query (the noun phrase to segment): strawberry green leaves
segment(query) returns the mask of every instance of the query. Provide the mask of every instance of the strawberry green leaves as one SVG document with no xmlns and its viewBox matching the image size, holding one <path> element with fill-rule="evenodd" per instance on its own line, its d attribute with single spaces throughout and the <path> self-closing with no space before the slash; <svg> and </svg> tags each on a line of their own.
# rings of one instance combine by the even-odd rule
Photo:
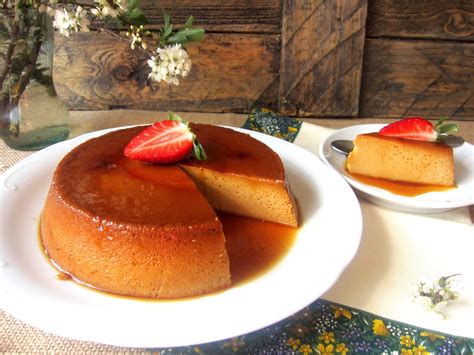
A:
<svg viewBox="0 0 474 355">
<path fill-rule="evenodd" d="M 454 123 L 446 124 L 444 123 L 445 119 L 441 119 L 436 122 L 435 126 L 435 130 L 437 134 L 437 140 L 445 140 L 455 133 L 459 132 L 459 125 Z"/>
</svg>

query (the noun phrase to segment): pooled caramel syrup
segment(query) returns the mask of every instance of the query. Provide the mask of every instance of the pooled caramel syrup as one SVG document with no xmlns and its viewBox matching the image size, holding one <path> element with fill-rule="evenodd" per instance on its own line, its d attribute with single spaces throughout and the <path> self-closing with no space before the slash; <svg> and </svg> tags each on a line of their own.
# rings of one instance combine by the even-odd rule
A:
<svg viewBox="0 0 474 355">
<path fill-rule="evenodd" d="M 263 274 L 276 264 L 284 257 L 295 241 L 298 229 L 274 223 L 261 221 L 217 212 L 223 227 L 226 240 L 226 247 L 230 261 L 230 267 L 232 282 L 232 286 L 249 281 Z"/>
<path fill-rule="evenodd" d="M 64 272 L 60 271 L 56 276 L 57 279 L 61 281 L 66 281 L 73 280 L 72 276 Z"/>
<path fill-rule="evenodd" d="M 412 197 L 420 195 L 425 193 L 432 192 L 442 192 L 447 191 L 455 187 L 450 187 L 435 185 L 428 185 L 418 184 L 406 182 L 399 182 L 383 179 L 364 176 L 357 174 L 349 173 L 346 168 L 346 172 L 353 178 L 358 181 L 371 186 L 383 189 L 395 194 L 405 196 Z"/>
</svg>

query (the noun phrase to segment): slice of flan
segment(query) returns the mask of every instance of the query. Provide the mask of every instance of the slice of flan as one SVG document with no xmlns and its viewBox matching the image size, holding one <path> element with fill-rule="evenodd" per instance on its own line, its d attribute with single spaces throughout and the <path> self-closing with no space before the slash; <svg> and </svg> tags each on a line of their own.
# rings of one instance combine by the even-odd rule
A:
<svg viewBox="0 0 474 355">
<path fill-rule="evenodd" d="M 209 202 L 215 209 L 237 215 L 269 221 L 296 227 L 298 223 L 298 218 L 296 204 L 287 182 L 283 165 L 277 154 L 263 143 L 246 134 L 240 133 L 233 130 L 211 125 L 195 124 L 189 125 L 205 149 L 209 159 L 203 161 L 192 159 L 179 164 L 193 180 Z"/>
<path fill-rule="evenodd" d="M 350 173 L 382 179 L 428 185 L 455 186 L 454 172 L 453 149 L 443 142 L 430 142 L 386 136 L 376 133 L 360 134 L 354 139 L 354 149 L 349 155 L 347 161 L 347 168 Z"/>
<path fill-rule="evenodd" d="M 122 154 L 126 144 L 144 128 L 139 127 L 116 131 L 85 142 L 66 155 L 57 167 L 41 217 L 41 238 L 45 250 L 55 265 L 79 281 L 96 288 L 123 295 L 156 298 L 175 298 L 203 294 L 229 287 L 231 282 L 229 263 L 222 226 L 215 213 L 214 208 L 241 215 L 293 225 L 297 225 L 296 206 L 286 183 L 283 167 L 278 156 L 266 146 L 244 134 L 229 129 L 207 125 L 193 125 L 193 130 L 205 148 L 209 157 L 207 164 L 196 164 L 191 160 L 183 162 L 179 165 L 155 166 L 128 159 Z"/>
</svg>

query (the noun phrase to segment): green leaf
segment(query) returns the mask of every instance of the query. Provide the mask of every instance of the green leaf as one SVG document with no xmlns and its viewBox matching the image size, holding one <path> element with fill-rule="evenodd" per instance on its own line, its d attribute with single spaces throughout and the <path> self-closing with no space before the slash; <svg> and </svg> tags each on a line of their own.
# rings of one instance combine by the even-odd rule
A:
<svg viewBox="0 0 474 355">
<path fill-rule="evenodd" d="M 204 37 L 205 33 L 204 29 L 200 28 L 194 28 L 192 29 L 184 29 L 183 31 L 186 37 L 188 42 L 192 42 L 201 41 Z"/>
<path fill-rule="evenodd" d="M 166 28 L 164 29 L 163 36 L 161 36 L 165 39 L 170 36 L 173 30 L 173 25 L 171 24 Z"/>
<path fill-rule="evenodd" d="M 135 8 L 129 13 L 128 17 L 129 23 L 133 24 L 134 25 L 142 25 L 147 23 L 146 17 L 142 10 L 138 8 Z"/>
<path fill-rule="evenodd" d="M 171 24 L 170 15 L 166 13 L 164 15 L 164 26 L 165 32 L 166 30 Z"/>
<path fill-rule="evenodd" d="M 177 44 L 181 44 L 183 45 L 187 43 L 187 39 L 185 35 L 182 32 L 178 31 L 178 32 L 169 37 L 167 40 L 168 43 Z"/>
<path fill-rule="evenodd" d="M 190 28 L 192 27 L 193 21 L 193 16 L 189 16 L 187 20 L 183 26 L 183 28 L 191 29 Z"/>
<path fill-rule="evenodd" d="M 176 33 L 168 38 L 168 43 L 180 44 L 184 45 L 188 42 L 194 42 L 202 40 L 204 37 L 204 30 L 199 28 L 195 28 L 197 29 L 186 29 L 180 30 Z"/>
<path fill-rule="evenodd" d="M 183 120 L 180 116 L 173 112 L 169 111 L 168 114 L 168 120 L 171 120 L 183 122 Z"/>
<path fill-rule="evenodd" d="M 439 140 L 443 140 L 448 136 L 459 131 L 459 129 L 460 129 L 458 124 L 450 123 L 452 124 L 444 124 L 445 119 L 441 119 L 436 122 L 435 126 L 435 130 L 437 133 L 437 139 Z"/>
<path fill-rule="evenodd" d="M 127 12 L 124 14 L 123 19 L 127 24 L 136 25 L 138 26 L 147 24 L 148 22 L 144 13 L 141 9 L 140 6 L 140 1 L 138 0 L 129 0 Z"/>
<path fill-rule="evenodd" d="M 136 8 L 139 8 L 139 5 L 140 1 L 138 0 L 129 0 L 128 3 L 128 10 L 132 10 Z"/>
<path fill-rule="evenodd" d="M 455 133 L 459 131 L 459 125 L 457 124 L 446 124 L 442 126 L 440 126 L 438 132 L 441 134 L 446 134 Z"/>
<path fill-rule="evenodd" d="M 193 156 L 197 159 L 202 161 L 207 159 L 207 155 L 203 147 L 198 140 L 194 134 L 193 143 Z"/>
</svg>

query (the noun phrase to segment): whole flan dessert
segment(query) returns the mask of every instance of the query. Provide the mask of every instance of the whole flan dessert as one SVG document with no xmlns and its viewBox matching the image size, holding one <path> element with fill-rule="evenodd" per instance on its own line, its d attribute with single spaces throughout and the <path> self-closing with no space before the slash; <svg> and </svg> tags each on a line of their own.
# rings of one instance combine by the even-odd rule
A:
<svg viewBox="0 0 474 355">
<path fill-rule="evenodd" d="M 144 127 L 137 127 L 115 131 L 81 144 L 64 157 L 56 169 L 41 217 L 41 238 L 45 251 L 56 266 L 80 282 L 115 294 L 152 298 L 176 298 L 203 294 L 230 287 L 231 279 L 223 229 L 215 210 L 294 226 L 298 224 L 297 208 L 287 182 L 283 165 L 277 154 L 264 144 L 248 135 L 227 128 L 209 125 L 191 124 L 193 131 L 206 149 L 208 160 L 196 161 L 191 158 L 172 165 L 152 165 L 129 159 L 123 153 L 125 147 Z"/>
<path fill-rule="evenodd" d="M 453 150 L 444 140 L 459 129 L 458 124 L 445 124 L 443 120 L 438 120 L 435 125 L 422 117 L 409 117 L 386 125 L 376 132 L 357 135 L 354 141 L 354 148 L 347 158 L 346 169 L 352 174 L 373 178 L 383 179 L 391 181 L 423 185 L 449 187 L 455 186 L 455 174 Z"/>
</svg>

